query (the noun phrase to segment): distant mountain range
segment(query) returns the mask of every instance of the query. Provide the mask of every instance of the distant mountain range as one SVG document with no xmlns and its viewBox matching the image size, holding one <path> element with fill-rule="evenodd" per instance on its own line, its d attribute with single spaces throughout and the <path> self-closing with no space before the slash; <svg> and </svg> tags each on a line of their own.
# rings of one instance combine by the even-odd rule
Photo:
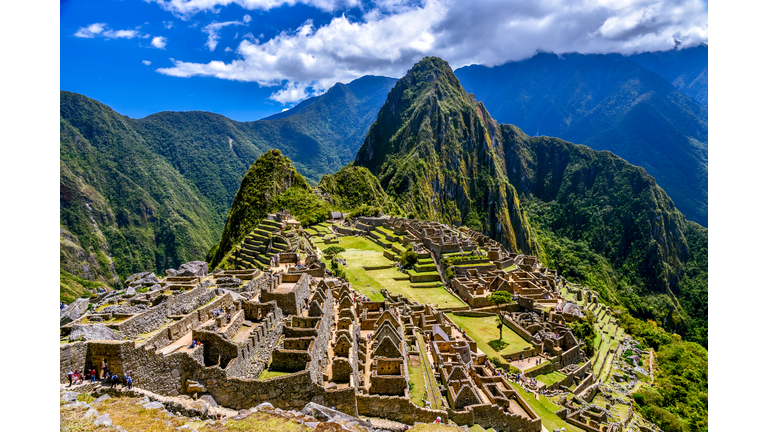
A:
<svg viewBox="0 0 768 432">
<path fill-rule="evenodd" d="M 533 136 L 551 136 L 586 145 L 596 150 L 609 150 L 631 163 L 642 167 L 657 180 L 688 218 L 706 226 L 708 210 L 708 108 L 680 91 L 686 92 L 706 102 L 707 48 L 703 47 L 664 53 L 648 53 L 629 57 L 573 54 L 558 56 L 551 54 L 538 54 L 532 58 L 495 67 L 469 66 L 457 69 L 455 73 L 466 90 L 475 95 L 495 118 L 502 122 L 514 124 Z M 641 64 L 659 72 L 655 74 Z"/>
<path fill-rule="evenodd" d="M 271 119 L 243 123 L 209 112 L 162 112 L 139 119 L 131 119 L 86 96 L 64 91 L 60 92 L 60 152 L 61 268 L 67 272 L 87 279 L 116 282 L 137 271 L 171 268 L 192 259 L 202 259 L 218 239 L 235 195 L 248 168 L 267 150 L 276 148 L 290 156 L 299 170 L 314 184 L 325 174 L 335 172 L 352 160 L 369 127 L 396 79 L 366 76 L 347 84 L 336 84 L 323 95 L 305 102 Z"/>
</svg>

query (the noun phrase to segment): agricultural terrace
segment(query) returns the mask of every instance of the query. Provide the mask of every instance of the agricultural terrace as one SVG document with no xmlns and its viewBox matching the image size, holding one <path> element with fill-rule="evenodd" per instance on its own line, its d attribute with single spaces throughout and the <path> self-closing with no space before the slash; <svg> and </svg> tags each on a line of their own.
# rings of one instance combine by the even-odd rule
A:
<svg viewBox="0 0 768 432">
<path fill-rule="evenodd" d="M 465 331 L 473 339 L 477 342 L 478 348 L 484 352 L 490 357 L 498 356 L 502 362 L 506 362 L 501 356 L 515 353 L 533 347 L 517 334 L 509 327 L 505 325 L 503 329 L 501 342 L 498 338 L 499 332 L 497 325 L 496 316 L 480 317 L 469 317 L 452 314 L 447 314 L 451 320 Z"/>
<path fill-rule="evenodd" d="M 433 285 L 429 288 L 422 288 L 418 286 L 429 286 L 429 284 L 417 284 L 413 287 L 406 274 L 398 272 L 395 267 L 375 270 L 365 270 L 363 266 L 369 267 L 390 266 L 395 263 L 383 255 L 384 248 L 364 237 L 342 236 L 338 238 L 338 243 L 324 243 L 318 238 L 313 238 L 317 246 L 322 250 L 330 246 L 340 246 L 346 250 L 336 256 L 346 260 L 345 272 L 351 286 L 375 301 L 384 301 L 383 297 L 379 292 L 382 288 L 386 289 L 392 294 L 400 294 L 420 303 L 425 304 L 429 303 L 435 305 L 439 308 L 456 308 L 465 307 L 465 304 L 442 287 Z M 323 259 L 329 269 L 332 263 L 323 257 Z"/>
</svg>

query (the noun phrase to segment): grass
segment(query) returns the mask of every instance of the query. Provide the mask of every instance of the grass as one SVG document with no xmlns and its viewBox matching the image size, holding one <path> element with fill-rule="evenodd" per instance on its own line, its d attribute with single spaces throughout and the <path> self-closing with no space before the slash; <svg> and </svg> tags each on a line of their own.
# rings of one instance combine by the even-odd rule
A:
<svg viewBox="0 0 768 432">
<path fill-rule="evenodd" d="M 569 432 L 585 432 L 585 431 L 570 424 L 559 418 L 555 413 L 561 409 L 560 406 L 552 402 L 544 396 L 540 396 L 537 400 L 533 394 L 526 391 L 519 385 L 511 381 L 509 382 L 528 405 L 542 420 L 542 425 L 551 431 L 556 428 L 565 428 Z"/>
<path fill-rule="evenodd" d="M 468 317 L 449 314 L 450 319 L 464 330 L 466 331 L 469 336 L 477 342 L 478 347 L 489 356 L 498 356 L 515 353 L 521 351 L 526 347 L 531 347 L 531 345 L 514 332 L 512 329 L 505 325 L 503 331 L 503 336 L 500 344 L 498 337 L 499 330 L 498 330 L 495 316 L 485 317 Z M 494 346 L 501 349 L 497 351 Z"/>
<path fill-rule="evenodd" d="M 272 370 L 265 369 L 261 374 L 258 379 L 260 380 L 264 380 L 276 377 L 278 377 L 292 374 L 292 372 L 270 371 Z"/>
<path fill-rule="evenodd" d="M 281 432 L 303 432 L 312 430 L 296 421 L 266 412 L 256 412 L 241 420 L 227 420 L 225 424 L 220 421 L 210 422 L 206 424 L 199 420 L 174 416 L 157 409 L 146 409 L 141 406 L 142 400 L 138 398 L 121 397 L 109 399 L 94 406 L 101 414 L 108 414 L 112 420 L 114 425 L 138 431 L 169 432 L 176 432 L 181 426 L 188 425 L 194 430 L 202 432 L 219 432 L 259 430 Z M 60 431 L 73 432 L 91 432 L 112 431 L 115 427 L 93 426 L 93 418 L 89 419 L 82 418 L 88 408 L 76 407 L 65 407 L 63 400 L 60 406 Z"/>
<path fill-rule="evenodd" d="M 383 256 L 383 248 L 367 238 L 361 237 L 341 236 L 339 246 L 344 247 L 345 251 L 337 255 L 347 261 L 347 265 L 343 267 L 351 286 L 374 301 L 383 301 L 384 297 L 378 293 L 381 289 L 386 289 L 393 294 L 400 294 L 423 304 L 432 303 L 442 308 L 451 307 L 462 307 L 467 306 L 447 291 L 442 286 L 431 288 L 411 288 L 409 280 L 398 281 L 392 278 L 397 277 L 407 276 L 393 268 L 366 271 L 362 266 L 378 266 L 392 264 L 392 261 Z M 330 261 L 323 259 L 327 266 L 330 267 Z M 376 293 L 372 293 L 372 288 Z"/>
<path fill-rule="evenodd" d="M 568 376 L 558 371 L 554 371 L 549 373 L 536 376 L 535 379 L 540 382 L 544 383 L 547 386 L 551 385 L 564 379 Z"/>
<path fill-rule="evenodd" d="M 420 366 L 416 367 L 408 366 L 408 369 L 410 380 L 413 384 L 413 388 L 410 393 L 412 402 L 420 407 L 424 407 L 425 405 L 424 399 L 427 398 L 424 378 L 422 369 Z"/>
</svg>

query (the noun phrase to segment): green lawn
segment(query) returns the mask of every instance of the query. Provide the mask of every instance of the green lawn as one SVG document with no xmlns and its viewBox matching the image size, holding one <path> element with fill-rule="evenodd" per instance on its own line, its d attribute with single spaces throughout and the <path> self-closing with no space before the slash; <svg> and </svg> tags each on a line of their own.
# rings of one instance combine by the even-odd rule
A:
<svg viewBox="0 0 768 432">
<path fill-rule="evenodd" d="M 400 294 L 423 304 L 430 303 L 442 308 L 449 307 L 462 307 L 467 306 L 447 291 L 442 286 L 433 288 L 411 288 L 409 280 L 394 281 L 393 277 L 405 277 L 406 275 L 393 268 L 366 271 L 362 266 L 377 266 L 393 264 L 392 261 L 383 256 L 383 248 L 367 238 L 361 237 L 344 236 L 338 238 L 341 242 L 337 245 L 347 249 L 337 256 L 348 261 L 344 269 L 352 287 L 375 301 L 381 301 L 385 299 L 378 293 L 383 287 L 394 294 Z M 330 269 L 330 261 L 323 259 L 326 264 Z M 372 288 L 377 294 L 372 293 Z"/>
<path fill-rule="evenodd" d="M 414 385 L 410 393 L 412 402 L 417 405 L 421 407 L 425 406 L 423 399 L 427 398 L 426 397 L 426 391 L 424 378 L 421 366 L 416 367 L 408 366 L 408 369 L 410 380 Z"/>
<path fill-rule="evenodd" d="M 541 375 L 535 377 L 536 380 L 543 383 L 547 386 L 551 385 L 564 379 L 568 376 L 558 371 L 554 371 L 549 373 Z"/>
<path fill-rule="evenodd" d="M 533 411 L 542 419 L 542 425 L 551 431 L 556 428 L 565 428 L 569 432 L 585 432 L 584 430 L 570 424 L 559 418 L 555 413 L 562 408 L 560 406 L 552 402 L 544 396 L 540 396 L 537 400 L 533 393 L 526 392 L 520 385 L 510 381 L 510 383 Z"/>
<path fill-rule="evenodd" d="M 510 354 L 521 351 L 526 347 L 531 347 L 531 345 L 515 333 L 512 329 L 505 325 L 503 331 L 503 337 L 500 345 L 498 341 L 499 331 L 497 327 L 495 316 L 487 317 L 468 317 L 449 314 L 450 319 L 468 333 L 468 335 L 477 342 L 478 348 L 485 352 L 489 357 Z M 491 346 L 500 347 L 504 347 L 497 351 Z"/>
<path fill-rule="evenodd" d="M 265 380 L 271 378 L 288 375 L 292 374 L 292 372 L 288 372 L 272 371 L 265 369 L 261 374 L 259 377 L 259 380 Z"/>
</svg>

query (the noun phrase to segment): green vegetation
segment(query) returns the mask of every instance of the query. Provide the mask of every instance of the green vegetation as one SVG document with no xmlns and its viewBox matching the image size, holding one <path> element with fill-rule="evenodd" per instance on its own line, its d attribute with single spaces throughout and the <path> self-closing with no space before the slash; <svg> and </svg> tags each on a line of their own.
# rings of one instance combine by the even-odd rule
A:
<svg viewBox="0 0 768 432">
<path fill-rule="evenodd" d="M 633 396 L 644 416 L 666 430 L 673 431 L 708 431 L 708 351 L 696 343 L 682 341 L 680 336 L 667 333 L 653 321 L 645 321 L 634 318 L 624 311 L 620 316 L 620 322 L 630 335 L 645 347 L 652 348 L 656 351 L 656 362 L 655 380 L 652 387 L 645 386 Z"/>
<path fill-rule="evenodd" d="M 544 396 L 539 396 L 537 399 L 534 394 L 526 391 L 523 387 L 516 383 L 509 381 L 509 382 L 523 399 L 542 420 L 542 425 L 551 431 L 556 428 L 564 428 L 570 432 L 585 432 L 585 431 L 570 424 L 559 418 L 555 413 L 563 408 L 554 403 Z"/>
<path fill-rule="evenodd" d="M 496 306 L 500 312 L 501 305 L 509 304 L 512 300 L 512 296 L 510 292 L 500 290 L 494 292 L 487 296 L 487 300 L 492 304 Z"/>
<path fill-rule="evenodd" d="M 323 250 L 322 251 L 324 255 L 330 255 L 332 256 L 345 251 L 345 250 L 347 250 L 342 247 L 333 245 Z"/>
<path fill-rule="evenodd" d="M 520 352 L 531 345 L 514 332 L 511 328 L 504 326 L 506 330 L 500 344 L 498 338 L 497 317 L 493 316 L 485 317 L 473 317 L 461 316 L 454 314 L 448 314 L 451 320 L 464 330 L 471 338 L 477 342 L 478 348 L 484 352 L 490 357 L 495 355 L 500 356 Z M 502 358 L 503 364 L 508 364 Z"/>
<path fill-rule="evenodd" d="M 561 381 L 568 376 L 558 371 L 555 371 L 545 374 L 538 375 L 534 378 L 538 381 L 548 386 L 560 381 Z"/>
<path fill-rule="evenodd" d="M 265 369 L 260 375 L 258 379 L 260 380 L 264 380 L 272 378 L 277 377 L 288 375 L 289 375 L 293 372 L 274 371 L 274 370 Z"/>
<path fill-rule="evenodd" d="M 409 377 L 410 377 L 409 385 L 411 400 L 413 403 L 421 407 L 425 407 L 424 399 L 427 398 L 423 372 L 421 366 L 408 366 Z"/>
<path fill-rule="evenodd" d="M 708 113 L 707 109 L 675 90 L 677 76 L 670 76 L 668 81 L 633 62 L 618 58 L 614 61 L 605 56 L 591 56 L 580 54 L 557 55 L 540 53 L 529 59 L 494 67 L 470 66 L 456 70 L 456 74 L 467 90 L 481 100 L 498 121 L 513 124 L 530 134 L 560 138 L 598 150 L 608 150 L 635 165 L 643 167 L 672 198 L 679 209 L 690 219 L 706 225 L 708 198 Z M 689 63 L 698 65 L 687 79 L 688 83 L 708 67 L 705 47 L 699 61 L 656 62 L 660 71 L 675 68 L 671 63 Z M 670 50 L 665 56 L 683 55 L 681 51 Z M 706 94 L 706 71 L 702 93 Z"/>
<path fill-rule="evenodd" d="M 148 147 L 144 138 L 129 118 L 121 116 L 104 105 L 80 95 L 62 91 L 60 97 L 60 268 L 73 275 L 101 281 L 114 286 L 132 273 L 149 270 L 158 272 L 204 256 L 223 226 L 223 214 L 218 214 L 210 199 L 205 195 L 169 161 Z"/>
<path fill-rule="evenodd" d="M 334 174 L 325 175 L 318 184 L 318 188 L 330 195 L 335 208 L 351 212 L 351 217 L 364 216 L 377 216 L 382 213 L 398 216 L 402 214 L 402 210 L 386 193 L 381 186 L 377 178 L 371 174 L 367 168 L 347 165 Z"/>
<path fill-rule="evenodd" d="M 594 313 L 590 310 L 586 310 L 585 317 L 580 318 L 579 320 L 568 324 L 567 325 L 572 331 L 575 337 L 582 342 L 580 347 L 588 357 L 593 357 L 595 350 L 595 344 L 597 336 L 597 332 L 595 328 L 595 318 Z"/>
<path fill-rule="evenodd" d="M 295 169 L 288 158 L 283 156 L 279 150 L 270 150 L 260 157 L 248 170 L 234 199 L 219 245 L 211 251 L 210 264 L 212 268 L 218 266 L 250 232 L 271 212 L 288 209 L 294 217 L 304 225 L 311 225 L 325 220 L 330 213 L 330 205 L 321 200 L 311 192 L 309 185 Z"/>
<path fill-rule="evenodd" d="M 418 261 L 418 256 L 412 249 L 408 249 L 401 254 L 399 258 L 399 261 L 404 267 L 409 268 L 413 267 Z"/>
<path fill-rule="evenodd" d="M 473 209 L 477 218 L 470 216 L 469 223 L 503 242 L 514 250 L 532 252 L 533 247 L 529 228 L 521 213 L 517 194 L 504 176 L 503 158 L 491 151 L 502 139 L 498 125 L 483 106 L 466 93 L 446 62 L 436 57 L 427 57 L 412 67 L 404 77 L 398 81 L 370 129 L 366 138 L 357 154 L 354 165 L 368 168 L 379 180 L 383 189 L 408 214 L 452 224 L 462 223 Z"/>
<path fill-rule="evenodd" d="M 103 289 L 108 289 L 107 285 L 101 282 L 91 281 L 75 276 L 60 268 L 60 301 L 68 304 L 80 297 L 86 296 L 90 296 L 89 290 L 105 288 Z"/>
</svg>

